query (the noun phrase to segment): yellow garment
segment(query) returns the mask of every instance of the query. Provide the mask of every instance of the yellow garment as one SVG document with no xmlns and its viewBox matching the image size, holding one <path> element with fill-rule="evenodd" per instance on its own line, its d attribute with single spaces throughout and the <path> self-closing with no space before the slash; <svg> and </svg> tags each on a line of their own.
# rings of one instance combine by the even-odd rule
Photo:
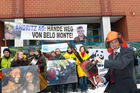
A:
<svg viewBox="0 0 140 93">
<path fill-rule="evenodd" d="M 77 61 L 76 62 L 78 75 L 79 77 L 86 76 L 87 76 L 83 70 L 80 66 L 80 61 L 79 60 Z M 82 59 L 85 60 L 89 58 L 88 54 L 86 52 L 83 58 L 80 51 L 80 53 L 79 54 Z"/>
<path fill-rule="evenodd" d="M 74 60 L 75 57 L 76 59 L 76 57 L 74 53 L 70 54 L 67 52 L 64 54 L 64 58 L 67 60 Z"/>
</svg>

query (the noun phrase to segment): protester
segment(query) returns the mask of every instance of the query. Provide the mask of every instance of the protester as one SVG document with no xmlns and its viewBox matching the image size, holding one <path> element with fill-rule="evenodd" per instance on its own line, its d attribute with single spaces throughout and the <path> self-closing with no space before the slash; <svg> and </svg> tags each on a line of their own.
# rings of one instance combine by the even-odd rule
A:
<svg viewBox="0 0 140 93">
<path fill-rule="evenodd" d="M 84 93 L 84 92 L 87 93 L 87 88 L 88 90 L 87 85 L 87 76 L 83 70 L 80 66 L 81 62 L 79 61 L 76 62 L 78 75 L 80 79 L 80 84 L 81 92 Z M 87 54 L 84 46 L 80 46 L 80 53 L 79 54 L 82 59 L 85 60 L 89 58 L 88 54 Z"/>
<path fill-rule="evenodd" d="M 57 88 L 59 93 L 63 93 L 63 90 L 66 92 L 66 89 L 64 90 L 64 87 L 68 87 L 66 86 L 68 85 L 64 86 L 63 84 L 59 85 L 52 85 L 51 89 L 51 93 L 57 93 Z M 61 52 L 59 48 L 56 48 L 55 51 L 56 56 L 55 56 L 50 60 L 64 60 L 65 59 L 61 54 Z"/>
<path fill-rule="evenodd" d="M 55 55 L 55 51 L 51 51 L 51 54 L 48 54 L 44 52 L 43 51 L 43 55 L 47 58 L 49 59 L 47 60 L 51 60 Z"/>
<path fill-rule="evenodd" d="M 28 64 L 28 63 L 25 56 L 24 57 L 24 53 L 23 50 L 18 50 L 16 53 L 14 58 L 11 64 L 11 67 L 23 66 L 27 66 Z"/>
<path fill-rule="evenodd" d="M 76 57 L 74 53 L 72 51 L 70 47 L 68 47 L 66 52 L 65 52 L 64 56 L 66 60 L 75 60 L 76 62 Z M 79 90 L 75 89 L 78 87 L 76 87 L 76 83 L 72 83 L 72 86 L 73 92 L 77 92 Z M 68 85 L 70 85 L 69 83 Z"/>
<path fill-rule="evenodd" d="M 37 50 L 35 54 L 35 59 L 38 60 L 36 64 L 38 65 L 40 69 L 40 73 L 42 73 L 43 74 L 45 66 L 46 66 L 46 61 L 44 57 L 42 55 L 40 50 Z"/>
<path fill-rule="evenodd" d="M 0 76 L 1 74 L 0 79 L 0 90 L 1 88 L 1 82 L 2 84 L 1 79 L 3 76 L 2 71 L 1 73 L 2 68 L 10 68 L 11 64 L 12 57 L 10 56 L 11 52 L 9 49 L 10 48 L 5 48 L 3 51 L 4 56 L 1 58 L 0 59 L 0 74 L 1 72 Z M 1 93 L 1 90 L 0 92 Z"/>
<path fill-rule="evenodd" d="M 12 57 L 10 56 L 11 52 L 8 48 L 5 48 L 3 51 L 4 55 L 0 60 L 0 64 L 1 62 L 0 67 L 0 72 L 2 68 L 10 68 L 11 64 Z"/>
<path fill-rule="evenodd" d="M 35 57 L 34 50 L 35 49 L 31 48 L 28 50 L 28 54 L 27 59 L 28 64 L 32 64 L 32 61 Z"/>
<path fill-rule="evenodd" d="M 118 32 L 112 31 L 108 33 L 106 41 L 106 48 L 107 48 L 109 53 L 111 53 L 108 60 L 103 60 L 98 57 L 98 56 L 94 58 L 94 61 L 104 65 L 104 68 L 109 68 L 109 70 L 105 76 L 103 77 L 102 77 L 99 75 L 95 76 L 96 82 L 108 83 L 108 84 L 105 90 L 105 93 L 134 93 L 134 92 L 136 89 L 136 84 L 133 77 L 134 61 L 133 55 L 133 51 L 129 48 L 127 48 L 127 45 L 120 34 Z"/>
</svg>

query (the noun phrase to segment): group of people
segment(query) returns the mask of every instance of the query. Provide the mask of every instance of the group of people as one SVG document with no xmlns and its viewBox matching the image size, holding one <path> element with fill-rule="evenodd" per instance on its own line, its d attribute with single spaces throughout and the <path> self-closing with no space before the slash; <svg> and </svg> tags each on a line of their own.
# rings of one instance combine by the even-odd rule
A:
<svg viewBox="0 0 140 93">
<path fill-rule="evenodd" d="M 77 69 L 80 85 L 81 91 L 83 92 L 87 92 L 87 78 L 86 74 L 85 74 L 80 66 L 80 62 L 79 61 L 75 55 L 72 51 L 70 47 L 68 47 L 67 50 L 63 56 L 62 57 L 61 50 L 58 48 L 56 48 L 55 51 L 52 51 L 51 54 L 43 53 L 46 58 L 47 56 L 48 60 L 75 60 L 76 62 Z M 71 83 L 73 84 L 69 84 L 53 85 L 51 87 L 51 93 L 57 93 L 57 91 L 60 93 L 64 93 L 62 92 L 66 93 L 68 90 L 68 86 L 72 86 L 72 88 L 73 92 L 77 92 L 78 91 L 77 88 L 77 84 L 75 83 Z M 79 53 L 82 59 L 85 60 L 89 57 L 88 54 L 87 54 L 84 46 L 82 46 L 80 47 L 80 51 Z"/>
<path fill-rule="evenodd" d="M 101 83 L 108 84 L 105 90 L 105 93 L 135 93 L 137 90 L 136 84 L 135 80 L 133 76 L 134 70 L 134 58 L 132 49 L 128 48 L 127 44 L 126 43 L 123 39 L 121 35 L 118 32 L 112 31 L 108 33 L 106 41 L 106 47 L 108 51 L 110 54 L 108 58 L 108 60 L 103 60 L 101 59 L 97 56 L 93 58 L 95 63 L 96 61 L 97 63 L 98 64 L 102 64 L 104 67 L 109 69 L 107 73 L 104 77 L 102 77 L 99 75 L 95 76 L 95 79 L 97 83 Z M 10 56 L 10 51 L 4 50 L 4 56 L 1 61 L 1 68 L 7 68 L 12 67 L 29 65 L 33 59 L 35 57 L 39 61 L 35 64 L 39 65 L 40 71 L 41 72 L 45 71 L 44 70 L 44 66 L 46 65 L 46 61 L 44 57 L 41 55 L 41 51 L 36 51 L 35 56 L 33 50 L 32 52 L 25 60 L 23 52 L 21 50 L 17 52 L 12 62 L 10 62 L 12 58 Z M 51 54 L 43 53 L 46 58 L 47 56 L 48 60 L 62 60 L 66 59 L 67 60 L 71 59 L 76 60 L 76 64 L 78 76 L 79 78 L 80 88 L 82 93 L 87 93 L 87 88 L 88 90 L 87 83 L 87 76 L 81 67 L 80 64 L 81 63 L 74 54 L 71 49 L 69 46 L 63 57 L 61 54 L 61 52 L 59 48 L 55 49 L 55 51 L 52 51 Z M 51 93 L 58 93 L 56 92 L 62 93 L 66 93 L 69 85 L 72 85 L 73 89 L 73 91 L 76 91 L 76 83 L 71 83 L 73 84 L 69 84 L 53 85 L 51 87 Z M 87 60 L 89 57 L 84 46 L 82 46 L 81 45 L 79 54 L 80 56 L 83 60 Z"/>
</svg>

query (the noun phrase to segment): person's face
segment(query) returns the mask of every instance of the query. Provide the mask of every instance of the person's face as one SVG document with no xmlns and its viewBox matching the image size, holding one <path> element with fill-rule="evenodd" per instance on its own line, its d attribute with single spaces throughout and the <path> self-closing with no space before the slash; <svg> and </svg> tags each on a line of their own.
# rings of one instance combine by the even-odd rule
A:
<svg viewBox="0 0 140 93">
<path fill-rule="evenodd" d="M 55 55 L 54 51 L 53 53 L 50 54 L 54 57 Z"/>
<path fill-rule="evenodd" d="M 4 51 L 4 55 L 5 57 L 9 57 L 10 55 L 11 54 L 7 51 Z"/>
<path fill-rule="evenodd" d="M 68 48 L 68 52 L 71 52 L 72 51 L 71 48 Z"/>
<path fill-rule="evenodd" d="M 85 51 L 84 47 L 81 47 L 81 52 L 84 52 Z"/>
<path fill-rule="evenodd" d="M 10 25 L 8 28 L 8 32 L 11 33 L 12 33 L 13 29 Z"/>
<path fill-rule="evenodd" d="M 20 78 L 20 69 L 18 68 L 16 68 L 10 72 L 10 74 L 13 78 L 14 77 L 16 83 L 18 83 Z"/>
<path fill-rule="evenodd" d="M 58 49 L 56 49 L 56 55 L 60 55 L 60 50 Z"/>
<path fill-rule="evenodd" d="M 116 51 L 119 47 L 120 45 L 118 39 L 114 39 L 114 40 L 110 42 L 110 45 L 112 49 Z"/>
<path fill-rule="evenodd" d="M 39 54 L 37 50 L 35 53 L 38 57 Z"/>
<path fill-rule="evenodd" d="M 25 58 L 24 57 L 24 56 L 23 52 L 19 52 L 18 54 L 18 58 L 21 59 Z"/>
<path fill-rule="evenodd" d="M 33 74 L 31 72 L 27 72 L 26 77 L 27 82 L 28 82 L 32 83 L 33 79 Z"/>
<path fill-rule="evenodd" d="M 79 29 L 77 30 L 78 36 L 83 36 L 84 34 L 84 30 L 83 29 Z"/>
<path fill-rule="evenodd" d="M 34 55 L 34 51 L 30 51 L 29 54 L 30 55 Z"/>
</svg>

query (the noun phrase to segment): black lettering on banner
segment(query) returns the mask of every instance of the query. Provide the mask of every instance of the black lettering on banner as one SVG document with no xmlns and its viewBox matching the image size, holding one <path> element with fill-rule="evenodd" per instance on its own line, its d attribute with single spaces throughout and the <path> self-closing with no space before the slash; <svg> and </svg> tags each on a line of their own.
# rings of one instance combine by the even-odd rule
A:
<svg viewBox="0 0 140 93">
<path fill-rule="evenodd" d="M 42 38 L 42 32 L 32 32 L 33 39 L 34 38 Z"/>
<path fill-rule="evenodd" d="M 54 33 L 48 32 L 44 32 L 43 35 L 44 38 L 55 38 L 55 33 L 53 32 Z"/>
<path fill-rule="evenodd" d="M 62 26 L 48 26 L 47 29 L 47 31 L 63 31 L 62 28 Z"/>
<path fill-rule="evenodd" d="M 71 26 L 66 26 L 65 28 L 64 26 L 64 31 L 67 32 L 73 32 L 73 27 Z"/>
<path fill-rule="evenodd" d="M 73 33 L 57 33 L 57 38 L 73 38 Z"/>
</svg>

